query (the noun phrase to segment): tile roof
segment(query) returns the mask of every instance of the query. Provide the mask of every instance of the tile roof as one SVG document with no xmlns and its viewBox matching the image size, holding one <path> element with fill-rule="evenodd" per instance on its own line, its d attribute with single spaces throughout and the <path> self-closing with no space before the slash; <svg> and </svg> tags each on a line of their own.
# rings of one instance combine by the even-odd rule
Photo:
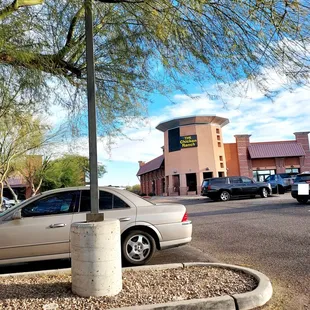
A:
<svg viewBox="0 0 310 310">
<path fill-rule="evenodd" d="M 150 172 L 160 168 L 164 160 L 164 155 L 160 155 L 160 156 L 146 163 L 142 166 L 140 168 L 138 172 L 137 171 L 137 176 L 139 176 L 148 172 Z"/>
<path fill-rule="evenodd" d="M 262 143 L 256 143 L 258 144 L 253 143 L 248 146 L 248 150 L 251 158 L 253 159 L 257 158 L 261 158 L 284 157 L 288 157 L 305 156 L 305 152 L 301 144 L 294 141 L 290 142 L 286 142 Z"/>
</svg>

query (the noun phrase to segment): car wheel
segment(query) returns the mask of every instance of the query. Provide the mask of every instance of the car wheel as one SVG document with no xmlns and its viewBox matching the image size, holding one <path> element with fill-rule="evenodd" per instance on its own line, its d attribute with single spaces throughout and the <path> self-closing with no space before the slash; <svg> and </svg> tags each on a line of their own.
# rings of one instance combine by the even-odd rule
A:
<svg viewBox="0 0 310 310">
<path fill-rule="evenodd" d="M 297 200 L 300 204 L 306 204 L 308 202 L 308 198 L 304 197 L 298 197 Z"/>
<path fill-rule="evenodd" d="M 262 198 L 267 198 L 269 193 L 267 189 L 266 188 L 262 188 L 261 191 L 261 192 L 260 194 Z"/>
<path fill-rule="evenodd" d="M 230 200 L 231 196 L 229 192 L 227 191 L 222 191 L 220 194 L 220 200 L 222 201 L 226 201 Z"/>
<path fill-rule="evenodd" d="M 284 187 L 280 186 L 279 186 L 278 190 L 279 194 L 284 194 L 285 192 L 285 191 Z"/>
<path fill-rule="evenodd" d="M 155 251 L 156 246 L 154 238 L 146 232 L 136 230 L 138 231 L 133 231 L 128 234 L 124 239 L 122 243 L 122 254 L 124 261 L 132 265 L 143 265 L 149 261 L 152 257 Z"/>
</svg>

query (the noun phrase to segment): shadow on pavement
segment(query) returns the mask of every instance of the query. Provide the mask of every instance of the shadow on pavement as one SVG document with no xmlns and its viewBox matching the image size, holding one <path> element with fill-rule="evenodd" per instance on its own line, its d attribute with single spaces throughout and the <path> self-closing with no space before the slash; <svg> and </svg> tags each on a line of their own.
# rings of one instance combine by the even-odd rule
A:
<svg viewBox="0 0 310 310">
<path fill-rule="evenodd" d="M 63 259 L 61 260 L 41 261 L 26 263 L 7 265 L 0 266 L 0 274 L 14 273 L 25 272 L 37 271 L 46 270 L 59 269 L 70 268 L 71 266 L 71 261 L 68 259 Z"/>
<path fill-rule="evenodd" d="M 233 205 L 231 208 L 227 209 L 218 210 L 214 210 L 199 212 L 188 212 L 190 217 L 212 216 L 215 215 L 237 214 L 241 213 L 260 212 L 262 212 L 287 209 L 292 208 L 292 202 L 290 201 L 286 203 L 276 204 L 265 204 L 255 205 L 243 207 L 238 207 L 234 208 Z M 301 207 L 301 205 L 296 203 L 296 207 Z"/>
</svg>

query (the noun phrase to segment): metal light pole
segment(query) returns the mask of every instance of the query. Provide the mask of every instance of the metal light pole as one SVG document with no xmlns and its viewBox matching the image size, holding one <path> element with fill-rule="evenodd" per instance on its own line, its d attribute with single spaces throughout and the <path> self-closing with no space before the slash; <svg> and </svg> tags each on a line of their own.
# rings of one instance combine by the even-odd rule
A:
<svg viewBox="0 0 310 310">
<path fill-rule="evenodd" d="M 87 87 L 88 109 L 89 143 L 90 171 L 90 189 L 91 211 L 86 217 L 86 222 L 80 222 L 72 223 L 70 230 L 71 270 L 72 282 L 72 292 L 82 297 L 99 296 L 113 296 L 119 293 L 122 289 L 121 239 L 120 234 L 120 223 L 118 219 L 108 219 L 104 221 L 104 217 L 103 213 L 99 213 L 99 191 L 98 187 L 97 146 L 96 119 L 95 86 L 95 71 L 93 49 L 93 29 L 92 6 L 92 0 L 84 0 L 85 10 L 86 55 L 87 67 Z"/>
<path fill-rule="evenodd" d="M 87 218 L 86 218 L 88 222 L 95 221 L 102 221 L 104 217 L 103 213 L 99 213 L 99 199 L 98 176 L 97 146 L 96 104 L 95 81 L 95 71 L 93 45 L 93 25 L 92 4 L 92 0 L 85 0 L 84 4 L 85 6 L 85 23 L 86 45 L 87 80 L 87 88 L 88 110 L 88 122 L 89 144 L 90 173 L 90 193 L 91 213 L 87 214 Z"/>
</svg>

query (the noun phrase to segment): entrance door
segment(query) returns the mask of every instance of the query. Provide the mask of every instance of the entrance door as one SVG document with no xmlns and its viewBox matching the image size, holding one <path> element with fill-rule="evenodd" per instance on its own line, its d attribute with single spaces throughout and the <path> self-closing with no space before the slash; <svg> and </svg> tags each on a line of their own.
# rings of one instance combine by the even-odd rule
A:
<svg viewBox="0 0 310 310">
<path fill-rule="evenodd" d="M 180 194 L 180 182 L 179 175 L 173 175 L 172 177 L 173 187 L 173 191 L 174 193 L 178 193 L 179 196 Z"/>
<path fill-rule="evenodd" d="M 213 172 L 203 172 L 203 179 L 212 178 L 213 176 Z"/>
<path fill-rule="evenodd" d="M 186 174 L 186 181 L 188 189 L 188 191 L 195 191 L 197 195 L 197 182 L 196 173 L 189 173 L 191 174 Z"/>
</svg>

